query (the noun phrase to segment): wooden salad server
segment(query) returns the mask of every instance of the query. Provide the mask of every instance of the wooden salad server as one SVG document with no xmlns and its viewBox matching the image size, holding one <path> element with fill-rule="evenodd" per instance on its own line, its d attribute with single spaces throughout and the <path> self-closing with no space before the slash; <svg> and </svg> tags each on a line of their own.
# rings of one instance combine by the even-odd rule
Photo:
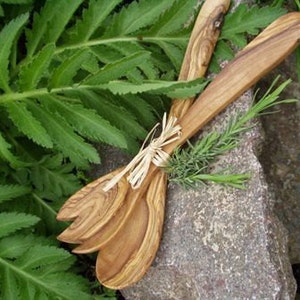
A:
<svg viewBox="0 0 300 300">
<path fill-rule="evenodd" d="M 88 189 L 81 192 L 80 199 L 70 201 L 74 195 L 70 198 L 59 214 L 57 219 L 76 219 L 70 227 L 74 226 L 74 230 L 83 223 L 88 226 L 88 231 L 83 227 L 83 236 L 70 234 L 70 239 L 67 234 L 63 240 L 84 245 L 87 240 L 97 233 L 99 229 L 94 232 L 89 236 L 89 222 L 93 222 L 93 218 L 88 218 L 90 214 L 106 218 L 105 211 L 95 211 L 97 205 L 109 211 L 114 204 L 115 199 L 123 197 L 118 207 L 102 227 L 101 230 L 106 227 L 113 236 L 101 245 L 97 261 L 97 277 L 104 285 L 114 288 L 122 288 L 137 281 L 145 272 L 153 259 L 159 242 L 161 226 L 157 226 L 157 223 L 162 223 L 160 210 L 163 210 L 164 195 L 158 187 L 165 186 L 165 175 L 159 176 L 155 174 L 163 174 L 156 166 L 151 165 L 147 175 L 139 189 L 135 190 L 131 189 L 123 178 L 109 191 L 105 193 L 101 190 L 104 183 L 112 177 L 108 174 L 98 186 L 99 192 L 90 195 L 95 189 L 96 183 Z M 182 134 L 180 138 L 172 143 L 165 146 L 163 150 L 170 154 L 175 148 L 183 143 L 230 103 L 278 64 L 297 47 L 300 36 L 300 13 L 290 13 L 280 18 L 268 27 L 231 61 L 200 96 L 183 117 L 179 119 Z M 94 198 L 97 193 L 105 199 L 98 201 L 105 204 L 96 204 Z M 123 195 L 118 195 L 123 185 L 127 187 Z M 146 222 L 141 216 L 149 214 Z M 86 198 L 90 199 L 92 205 L 88 205 Z M 108 199 L 109 195 L 113 194 L 114 198 Z M 147 251 L 155 253 L 147 255 Z M 86 222 L 86 218 L 91 221 Z"/>
<path fill-rule="evenodd" d="M 131 213 L 134 217 L 130 218 L 131 214 L 127 214 L 127 221 L 125 227 L 126 215 L 126 206 L 133 203 L 126 194 L 130 188 L 127 180 L 123 179 L 112 189 L 105 193 L 101 189 L 109 179 L 120 171 L 116 170 L 112 173 L 98 179 L 88 185 L 71 197 L 60 210 L 57 219 L 62 220 L 76 220 L 71 226 L 58 237 L 61 241 L 82 244 L 72 251 L 76 253 L 86 253 L 101 250 L 101 254 L 97 261 L 97 275 L 100 281 L 105 284 L 104 279 L 110 277 L 110 273 L 116 272 L 114 266 L 124 265 L 130 255 L 133 248 L 139 246 L 144 238 L 145 228 L 149 223 L 147 238 L 153 239 L 143 243 L 148 246 L 138 253 L 145 252 L 142 256 L 144 260 L 141 266 L 135 267 L 138 271 L 133 280 L 125 277 L 122 283 L 122 287 L 128 286 L 143 276 L 155 256 L 160 241 L 164 215 L 164 208 L 166 188 L 166 174 L 161 171 L 155 174 L 151 185 L 139 203 L 142 203 Z M 204 76 L 219 35 L 219 29 L 230 3 L 230 0 L 220 0 L 216 1 L 206 1 L 203 5 L 194 26 L 179 76 L 179 80 L 186 80 Z M 192 104 L 194 98 L 183 100 L 173 100 L 169 116 L 181 117 Z M 123 260 L 117 264 L 112 263 L 116 254 Z M 135 241 L 127 236 L 136 237 L 140 241 Z M 108 266 L 101 266 L 104 260 Z M 105 247 L 111 239 L 110 247 Z M 121 285 L 109 287 L 121 288 Z M 131 240 L 132 247 L 128 247 Z M 120 233 L 116 237 L 116 231 Z M 151 232 L 157 233 L 152 236 Z"/>
</svg>

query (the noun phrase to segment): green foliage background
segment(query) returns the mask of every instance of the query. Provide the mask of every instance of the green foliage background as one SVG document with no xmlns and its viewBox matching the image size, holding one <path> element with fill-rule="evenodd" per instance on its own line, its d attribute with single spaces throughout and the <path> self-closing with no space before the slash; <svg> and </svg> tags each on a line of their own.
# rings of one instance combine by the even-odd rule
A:
<svg viewBox="0 0 300 300">
<path fill-rule="evenodd" d="M 76 257 L 58 243 L 55 237 L 66 225 L 55 221 L 56 211 L 68 197 L 86 183 L 82 175 L 91 165 L 100 163 L 101 158 L 94 147 L 94 143 L 106 143 L 135 154 L 147 132 L 168 108 L 170 97 L 185 98 L 200 92 L 204 85 L 201 79 L 188 82 L 175 82 L 192 26 L 198 0 L 181 1 L 169 0 L 142 0 L 126 5 L 120 0 L 66 0 L 62 1 L 52 0 L 41 1 L 27 0 L 0 0 L 0 294 L 1 299 L 100 299 L 114 296 L 94 282 L 94 276 L 91 272 L 92 258 Z M 210 68 L 217 70 L 219 59 L 229 59 L 233 57 L 232 44 L 241 48 L 247 43 L 246 34 L 255 35 L 264 27 L 284 12 L 281 8 L 275 7 L 260 8 L 255 6 L 249 9 L 241 4 L 236 11 L 225 18 L 223 30 Z"/>
</svg>

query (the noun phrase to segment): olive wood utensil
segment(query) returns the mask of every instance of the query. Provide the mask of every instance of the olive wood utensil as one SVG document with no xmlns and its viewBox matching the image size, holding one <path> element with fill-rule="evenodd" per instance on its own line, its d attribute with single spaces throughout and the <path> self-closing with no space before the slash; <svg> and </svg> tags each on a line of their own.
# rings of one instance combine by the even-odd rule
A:
<svg viewBox="0 0 300 300">
<path fill-rule="evenodd" d="M 121 283 L 115 284 L 111 282 L 109 287 L 117 289 L 123 288 L 139 280 L 147 270 L 155 256 L 160 241 L 164 215 L 164 209 L 166 189 L 166 174 L 161 171 L 156 173 L 147 191 L 141 195 L 136 205 L 130 205 L 131 214 L 126 214 L 126 210 L 131 201 L 127 194 L 130 188 L 126 179 L 121 179 L 117 186 L 105 193 L 102 189 L 103 185 L 121 170 L 117 170 L 112 173 L 98 179 L 88 185 L 71 197 L 60 210 L 57 219 L 62 220 L 69 220 L 76 219 L 69 229 L 61 234 L 58 238 L 66 242 L 82 244 L 72 251 L 78 253 L 87 253 L 101 249 L 101 256 L 98 256 L 96 270 L 98 279 L 104 284 L 106 279 L 110 279 L 119 272 L 124 264 L 128 265 L 128 261 L 135 261 L 139 257 L 139 265 L 132 266 L 130 271 L 125 270 L 122 274 Z M 203 5 L 194 26 L 186 52 L 178 80 L 194 79 L 204 75 L 208 66 L 209 62 L 219 35 L 220 27 L 224 16 L 230 4 L 230 0 L 220 0 L 216 1 L 206 1 Z M 169 115 L 180 118 L 193 102 L 194 98 L 183 100 L 174 100 Z M 91 232 L 95 223 L 95 218 L 99 226 Z M 85 226 L 89 228 L 87 232 L 82 230 Z M 75 229 L 79 234 L 72 235 Z"/>
<path fill-rule="evenodd" d="M 131 189 L 128 184 L 121 202 L 102 228 L 108 225 L 108 231 L 113 236 L 104 243 L 98 256 L 96 270 L 98 279 L 105 285 L 114 288 L 122 288 L 137 281 L 144 273 L 150 264 L 156 252 L 161 234 L 163 210 L 165 191 L 160 187 L 165 187 L 166 176 L 155 166 L 151 165 L 147 175 L 141 187 L 136 190 Z M 183 143 L 224 108 L 278 64 L 295 49 L 299 42 L 300 34 L 300 13 L 290 13 L 280 18 L 269 26 L 230 62 L 217 76 L 186 113 L 178 121 L 182 128 L 182 134 L 180 139 L 164 147 L 164 151 L 170 154 L 174 149 Z M 86 209 L 87 204 L 77 203 L 78 207 L 70 201 L 71 209 L 69 214 L 62 214 L 65 219 L 77 218 L 69 228 L 74 225 L 76 230 L 76 223 L 90 225 L 84 220 L 95 208 L 95 203 Z M 98 204 L 109 211 L 110 207 L 108 201 L 109 194 L 114 199 L 121 197 L 118 193 L 123 185 L 127 185 L 124 177 L 116 186 L 106 193 L 97 191 L 103 198 L 104 205 Z M 69 238 L 72 243 L 83 243 L 96 233 L 94 232 L 88 237 L 88 229 L 83 236 Z M 101 211 L 96 213 L 105 219 L 105 212 Z M 101 183 L 99 187 L 111 177 L 107 175 Z M 84 197 L 90 197 L 87 190 L 82 192 Z M 140 217 L 148 214 L 147 221 Z M 148 250 L 152 255 L 144 256 Z M 86 212 L 81 214 L 81 208 Z M 115 228 L 109 224 L 116 224 Z M 138 231 L 137 235 L 134 230 Z"/>
<path fill-rule="evenodd" d="M 115 216 L 120 207 L 125 205 L 124 201 L 129 188 L 129 183 L 123 177 L 115 187 L 104 193 L 102 189 L 106 182 L 120 172 L 121 168 L 92 182 L 71 197 L 67 201 L 60 210 L 57 216 L 57 220 L 71 220 L 76 219 L 58 238 L 62 241 L 72 243 L 81 243 L 90 238 L 95 244 L 95 235 L 97 232 L 97 237 L 104 241 L 108 241 L 108 239 L 114 237 L 106 227 L 103 233 L 99 231 L 105 225 Z M 213 52 L 214 46 L 218 38 L 220 24 L 222 18 L 229 6 L 230 1 L 226 0 L 218 0 L 213 3 L 207 0 L 203 5 L 196 21 L 186 52 L 181 71 L 179 76 L 179 80 L 189 80 L 203 76 L 206 70 Z M 178 117 L 182 116 L 184 111 L 191 105 L 194 99 L 183 100 L 174 100 L 171 109 L 170 115 L 174 115 Z M 84 251 L 83 247 L 77 247 L 74 252 Z M 103 244 L 97 239 L 100 248 Z M 123 216 L 118 214 L 120 219 L 124 220 Z M 127 210 L 124 207 L 123 211 Z M 115 224 L 113 230 L 115 231 Z"/>
</svg>

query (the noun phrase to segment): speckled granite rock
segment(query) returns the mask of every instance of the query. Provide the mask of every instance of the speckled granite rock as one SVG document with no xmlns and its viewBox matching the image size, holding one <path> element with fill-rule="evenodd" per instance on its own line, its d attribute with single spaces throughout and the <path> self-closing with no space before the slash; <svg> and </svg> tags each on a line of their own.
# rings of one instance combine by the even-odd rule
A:
<svg viewBox="0 0 300 300">
<path fill-rule="evenodd" d="M 295 291 L 295 283 L 288 258 L 287 243 L 287 232 L 273 213 L 273 202 L 268 191 L 261 166 L 255 154 L 260 144 L 260 132 L 259 127 L 255 127 L 250 133 L 246 134 L 240 147 L 222 157 L 215 169 L 230 168 L 231 172 L 246 172 L 251 173 L 252 177 L 245 190 L 240 190 L 214 185 L 202 187 L 197 190 L 184 190 L 178 186 L 170 185 L 167 201 L 165 225 L 162 242 L 154 263 L 144 278 L 134 286 L 121 291 L 125 298 L 129 300 L 148 300 L 187 299 L 191 300 L 204 299 L 294 299 Z M 252 94 L 248 92 L 225 112 L 219 116 L 206 130 L 214 130 L 223 125 L 230 116 L 248 108 L 251 102 Z"/>
</svg>

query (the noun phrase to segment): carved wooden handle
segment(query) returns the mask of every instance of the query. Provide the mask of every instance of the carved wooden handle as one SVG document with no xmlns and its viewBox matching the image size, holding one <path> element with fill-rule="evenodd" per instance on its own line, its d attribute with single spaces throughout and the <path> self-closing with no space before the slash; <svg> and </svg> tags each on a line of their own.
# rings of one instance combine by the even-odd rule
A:
<svg viewBox="0 0 300 300">
<path fill-rule="evenodd" d="M 269 26 L 240 52 L 216 77 L 203 93 L 199 97 L 185 115 L 178 121 L 182 127 L 182 134 L 180 139 L 168 145 L 163 149 L 170 154 L 174 148 L 182 144 L 239 96 L 280 63 L 298 46 L 300 38 L 300 12 L 294 12 L 283 16 L 274 22 Z"/>
<path fill-rule="evenodd" d="M 192 80 L 204 76 L 208 67 L 212 55 L 219 35 L 224 16 L 228 9 L 230 4 L 230 0 L 216 0 L 214 1 L 205 1 L 198 16 L 191 34 L 184 58 L 178 80 Z M 183 100 L 179 99 L 173 100 L 171 110 L 170 108 L 169 116 L 175 116 L 180 119 L 187 111 L 195 99 L 194 97 L 192 98 Z"/>
</svg>

